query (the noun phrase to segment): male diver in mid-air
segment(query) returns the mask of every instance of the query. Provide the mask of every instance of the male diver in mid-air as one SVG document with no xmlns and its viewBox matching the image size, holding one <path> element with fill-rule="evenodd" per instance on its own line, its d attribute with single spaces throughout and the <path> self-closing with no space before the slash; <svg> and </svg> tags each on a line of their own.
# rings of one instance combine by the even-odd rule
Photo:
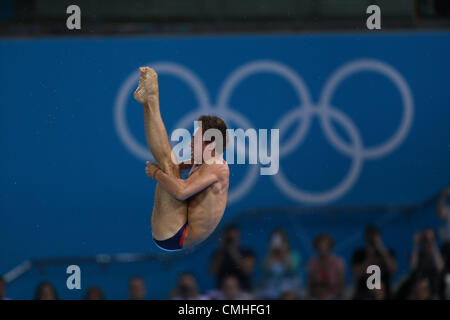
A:
<svg viewBox="0 0 450 320">
<path fill-rule="evenodd" d="M 194 150 L 194 141 L 201 141 L 201 157 L 204 157 L 204 151 L 208 151 L 213 161 L 201 161 L 201 164 L 194 164 L 194 151 L 190 164 L 176 162 L 172 160 L 172 148 L 160 113 L 158 79 L 156 72 L 148 67 L 140 67 L 140 82 L 134 94 L 134 98 L 144 106 L 145 133 L 148 146 L 157 164 L 147 161 L 146 174 L 157 181 L 151 223 L 153 238 L 156 244 L 164 250 L 179 250 L 199 243 L 206 239 L 214 230 L 221 220 L 226 207 L 229 179 L 229 170 L 228 165 L 222 157 L 226 146 L 226 126 L 223 120 L 214 116 L 202 116 L 197 120 L 201 122 L 201 130 L 197 129 L 194 133 L 191 146 Z M 204 141 L 203 135 L 207 129 L 217 129 L 224 139 L 217 139 L 218 144 L 222 140 L 222 146 L 218 147 L 215 140 Z M 188 178 L 181 179 L 181 170 L 191 167 Z"/>
</svg>

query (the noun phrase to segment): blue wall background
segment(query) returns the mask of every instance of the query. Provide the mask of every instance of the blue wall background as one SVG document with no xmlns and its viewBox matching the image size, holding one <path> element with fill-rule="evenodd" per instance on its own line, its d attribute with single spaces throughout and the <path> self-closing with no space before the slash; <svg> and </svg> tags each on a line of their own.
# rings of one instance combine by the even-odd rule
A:
<svg viewBox="0 0 450 320">
<path fill-rule="evenodd" d="M 15 39 L 0 39 L 0 143 L 2 152 L 0 190 L 0 272 L 5 272 L 24 260 L 32 258 L 126 252 L 159 252 L 151 240 L 149 225 L 155 184 L 144 175 L 145 162 L 130 152 L 120 139 L 114 121 L 115 106 L 121 86 L 139 66 L 153 62 L 177 63 L 195 73 L 205 86 L 211 105 L 215 106 L 225 79 L 240 66 L 259 60 L 274 61 L 288 67 L 302 77 L 316 107 L 326 82 L 338 68 L 360 59 L 372 59 L 391 66 L 406 82 L 411 92 L 414 114 L 410 129 L 401 144 L 382 157 L 364 160 L 359 174 L 350 188 L 340 196 L 324 204 L 354 205 L 417 202 L 436 192 L 450 182 L 450 94 L 448 77 L 450 69 L 450 33 L 417 33 L 367 34 L 344 34 L 168 37 L 142 38 Z M 332 99 L 332 104 L 353 122 L 365 147 L 370 147 L 384 142 L 396 131 L 402 118 L 402 100 L 399 92 L 388 78 L 374 72 L 361 72 L 344 79 Z M 305 190 L 316 191 L 328 190 L 343 180 L 353 160 L 335 148 L 325 136 L 316 117 L 304 141 L 290 154 L 281 158 L 280 166 L 291 182 Z M 274 128 L 283 115 L 300 105 L 294 90 L 285 79 L 268 72 L 249 76 L 231 93 L 229 108 L 246 118 L 257 128 Z M 132 265 L 124 275 L 123 266 L 111 266 L 106 274 L 93 265 L 83 269 L 85 285 L 100 284 L 111 298 L 126 298 L 126 278 L 131 274 L 141 274 L 149 281 L 149 298 L 165 298 L 176 274 L 184 269 L 195 269 L 204 288 L 213 284 L 212 279 L 195 265 L 200 261 L 206 265 L 215 243 L 200 252 L 186 256 L 179 265 L 166 268 L 158 264 Z M 199 108 L 199 104 L 186 82 L 161 72 L 160 79 L 161 109 L 168 128 L 172 130 L 183 115 Z M 257 207 L 309 204 L 282 193 L 270 176 L 258 176 L 254 186 L 241 198 L 228 206 L 222 224 L 242 210 Z M 81 293 L 66 290 L 64 267 L 39 275 L 36 270 L 10 285 L 9 294 L 12 298 L 31 298 L 36 283 L 42 279 L 52 279 L 62 298 L 79 298 Z M 126 122 L 131 133 L 139 143 L 145 144 L 141 108 L 129 93 L 126 100 Z M 266 239 L 260 240 L 275 224 L 269 221 L 255 226 L 249 223 L 243 233 L 243 241 L 263 253 Z M 344 238 L 346 226 L 357 231 L 373 218 L 362 215 L 361 221 L 333 225 L 319 219 L 309 233 L 326 230 Z M 406 255 L 411 238 L 399 240 L 397 230 L 407 222 L 386 229 L 386 237 Z M 427 224 L 437 225 L 432 211 L 427 219 L 419 218 L 408 222 L 403 234 L 409 238 L 411 232 Z M 231 189 L 240 186 L 248 166 L 232 166 Z M 301 246 L 302 230 L 281 217 L 277 223 L 291 227 L 292 241 Z M 334 121 L 334 127 L 344 141 L 351 141 L 343 126 Z M 283 145 L 295 129 L 294 125 L 281 133 Z M 354 247 L 348 247 L 341 253 L 348 256 Z M 238 127 L 239 123 L 227 119 L 230 127 Z M 361 245 L 361 238 L 356 238 L 354 245 Z"/>
</svg>

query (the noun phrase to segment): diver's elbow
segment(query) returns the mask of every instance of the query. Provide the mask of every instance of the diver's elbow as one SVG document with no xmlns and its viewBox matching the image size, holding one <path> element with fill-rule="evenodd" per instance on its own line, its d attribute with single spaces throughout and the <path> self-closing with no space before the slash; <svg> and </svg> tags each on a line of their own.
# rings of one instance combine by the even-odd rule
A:
<svg viewBox="0 0 450 320">
<path fill-rule="evenodd" d="M 177 200 L 183 201 L 189 198 L 189 195 L 185 192 L 182 190 L 177 190 L 174 195 Z"/>
</svg>

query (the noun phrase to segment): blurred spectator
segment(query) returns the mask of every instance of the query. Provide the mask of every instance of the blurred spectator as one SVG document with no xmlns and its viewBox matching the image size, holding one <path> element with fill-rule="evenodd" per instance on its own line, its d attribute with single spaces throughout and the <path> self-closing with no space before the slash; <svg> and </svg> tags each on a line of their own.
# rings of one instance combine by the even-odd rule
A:
<svg viewBox="0 0 450 320">
<path fill-rule="evenodd" d="M 84 298 L 86 300 L 104 300 L 105 298 L 103 292 L 99 287 L 94 286 L 89 288 L 88 289 Z"/>
<path fill-rule="evenodd" d="M 354 278 L 355 287 L 354 296 L 355 299 L 361 299 L 371 294 L 367 292 L 366 280 L 367 276 L 366 270 L 368 266 L 373 265 L 379 266 L 381 273 L 381 280 L 385 285 L 385 294 L 386 298 L 389 298 L 391 294 L 391 278 L 397 269 L 397 262 L 393 250 L 385 247 L 382 239 L 380 230 L 375 226 L 368 226 L 365 231 L 365 236 L 366 246 L 355 251 L 352 256 L 352 270 Z"/>
<path fill-rule="evenodd" d="M 440 218 L 446 221 L 443 231 L 442 236 L 443 241 L 441 249 L 441 255 L 444 262 L 444 269 L 442 273 L 440 289 L 440 296 L 442 299 L 446 299 L 450 300 L 450 187 L 449 187 L 443 191 L 439 199 L 438 204 L 438 214 Z"/>
<path fill-rule="evenodd" d="M 401 300 L 406 300 L 404 299 L 413 300 L 429 300 L 433 299 L 430 283 L 427 277 L 423 277 L 419 274 L 415 274 L 413 273 L 403 282 L 399 289 L 397 293 L 396 299 Z"/>
<path fill-rule="evenodd" d="M 6 296 L 6 288 L 7 286 L 6 281 L 1 275 L 0 277 L 0 300 L 9 300 Z"/>
<path fill-rule="evenodd" d="M 252 299 L 252 296 L 241 289 L 239 280 L 236 276 L 232 275 L 228 275 L 223 278 L 220 292 L 217 297 L 217 299 L 222 300 L 248 300 Z"/>
<path fill-rule="evenodd" d="M 388 298 L 386 294 L 386 289 L 385 291 L 386 285 L 382 280 L 380 283 L 381 285 L 379 289 L 375 289 L 371 290 L 373 295 L 373 299 L 376 300 L 387 300 Z"/>
<path fill-rule="evenodd" d="M 326 234 L 320 234 L 314 241 L 314 247 L 317 253 L 317 255 L 309 260 L 307 268 L 308 268 L 308 294 L 310 299 L 321 299 L 319 300 L 342 298 L 343 296 L 345 281 L 345 263 L 343 259 L 333 254 L 332 253 L 334 242 L 333 238 Z"/>
<path fill-rule="evenodd" d="M 444 268 L 444 262 L 437 246 L 433 229 L 426 229 L 421 232 L 416 233 L 414 236 L 414 242 L 411 256 L 410 265 L 413 274 L 428 279 L 429 290 L 432 296 L 434 296 L 438 294 L 441 279 L 441 275 Z"/>
<path fill-rule="evenodd" d="M 130 279 L 128 285 L 128 290 L 129 298 L 132 300 L 145 300 L 147 292 L 146 291 L 146 286 L 144 281 L 141 277 L 137 277 L 137 276 Z"/>
<path fill-rule="evenodd" d="M 187 272 L 180 275 L 177 285 L 171 294 L 171 299 L 176 300 L 204 300 L 207 298 L 200 295 L 198 289 L 197 283 L 195 277 L 190 273 Z"/>
<path fill-rule="evenodd" d="M 442 193 L 439 199 L 438 206 L 438 214 L 440 218 L 445 219 L 446 223 L 443 234 L 443 239 L 442 254 L 444 260 L 445 266 L 445 272 L 450 274 L 450 202 L 450 186 Z"/>
<path fill-rule="evenodd" d="M 263 266 L 264 276 L 261 297 L 265 299 L 278 299 L 283 291 L 292 290 L 297 290 L 299 286 L 299 279 L 297 273 L 299 265 L 299 254 L 290 248 L 288 236 L 283 229 L 277 229 L 272 232 L 268 246 L 268 252 L 265 258 Z"/>
<path fill-rule="evenodd" d="M 234 225 L 232 225 L 227 227 L 224 235 L 221 240 L 220 248 L 215 252 L 214 252 L 212 260 L 210 264 L 210 271 L 216 278 L 216 285 L 219 289 L 223 281 L 226 276 L 231 275 L 235 276 L 238 280 L 241 288 L 249 292 L 252 290 L 252 275 L 255 263 L 255 258 L 253 252 L 240 246 L 240 230 Z"/>
<path fill-rule="evenodd" d="M 42 282 L 37 288 L 35 294 L 35 300 L 58 300 L 58 296 L 57 295 L 56 290 L 51 283 L 47 282 Z"/>
<path fill-rule="evenodd" d="M 449 274 L 450 274 L 450 242 L 446 241 L 442 246 L 441 251 L 441 255 L 443 259 L 444 263 L 444 273 Z"/>
<path fill-rule="evenodd" d="M 430 288 L 430 284 L 428 279 L 426 278 L 418 278 L 414 281 L 413 285 L 412 290 L 410 297 L 410 299 L 415 300 L 431 300 L 432 296 Z"/>
<path fill-rule="evenodd" d="M 447 273 L 443 275 L 442 284 L 442 291 L 440 295 L 440 298 L 444 300 L 450 300 L 450 273 Z"/>
<path fill-rule="evenodd" d="M 280 297 L 280 300 L 297 300 L 299 299 L 298 295 L 296 291 L 288 290 L 282 293 Z"/>
<path fill-rule="evenodd" d="M 352 298 L 354 300 L 388 300 L 393 299 L 393 295 L 388 296 L 386 290 L 386 284 L 382 279 L 380 282 L 380 289 L 368 289 L 367 282 L 370 275 L 366 274 L 360 277 L 358 281 L 355 285 L 355 292 Z"/>
<path fill-rule="evenodd" d="M 444 231 L 444 241 L 450 243 L 450 203 L 448 203 L 450 200 L 450 187 L 443 191 L 439 198 L 438 205 L 438 214 L 440 218 L 445 220 L 446 222 L 445 228 Z"/>
</svg>

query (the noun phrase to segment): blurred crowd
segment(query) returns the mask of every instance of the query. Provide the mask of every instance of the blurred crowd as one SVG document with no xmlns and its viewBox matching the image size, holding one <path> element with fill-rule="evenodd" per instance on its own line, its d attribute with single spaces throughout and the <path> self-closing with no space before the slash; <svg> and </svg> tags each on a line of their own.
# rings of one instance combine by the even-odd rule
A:
<svg viewBox="0 0 450 320">
<path fill-rule="evenodd" d="M 397 260 L 394 251 L 384 242 L 381 231 L 378 227 L 371 225 L 365 228 L 365 245 L 361 248 L 356 248 L 349 262 L 333 252 L 334 242 L 332 235 L 318 234 L 312 243 L 316 253 L 304 263 L 306 283 L 302 284 L 300 273 L 301 264 L 299 252 L 291 246 L 287 233 L 282 229 L 274 229 L 270 236 L 265 255 L 259 263 L 252 249 L 241 246 L 241 231 L 237 225 L 229 225 L 220 239 L 220 244 L 212 256 L 208 270 L 215 280 L 215 287 L 207 290 L 201 290 L 193 273 L 187 272 L 180 274 L 176 286 L 171 291 L 169 299 L 200 300 L 212 299 L 216 300 L 281 299 L 291 300 L 300 299 L 329 300 L 339 299 L 390 300 L 415 300 L 450 299 L 450 207 L 446 202 L 450 195 L 450 189 L 446 189 L 439 201 L 438 210 L 440 217 L 446 220 L 446 231 L 439 247 L 434 229 L 426 229 L 418 231 L 413 235 L 409 260 L 409 273 L 394 283 L 392 279 L 397 271 Z M 147 299 L 146 281 L 139 277 L 132 277 L 128 284 L 128 297 L 133 300 Z M 57 292 L 50 282 L 43 282 L 36 288 L 35 299 L 42 300 L 58 299 Z M 106 298 L 100 287 L 89 287 L 85 294 L 86 300 L 100 300 Z M 379 281 L 373 280 L 372 273 L 367 272 L 369 266 L 378 266 L 380 273 Z M 7 298 L 5 281 L 0 276 L 0 300 Z M 262 278 L 255 282 L 254 275 L 256 268 L 261 268 Z M 346 279 L 347 267 L 351 271 L 352 279 Z M 367 283 L 376 284 L 373 288 Z"/>
</svg>

